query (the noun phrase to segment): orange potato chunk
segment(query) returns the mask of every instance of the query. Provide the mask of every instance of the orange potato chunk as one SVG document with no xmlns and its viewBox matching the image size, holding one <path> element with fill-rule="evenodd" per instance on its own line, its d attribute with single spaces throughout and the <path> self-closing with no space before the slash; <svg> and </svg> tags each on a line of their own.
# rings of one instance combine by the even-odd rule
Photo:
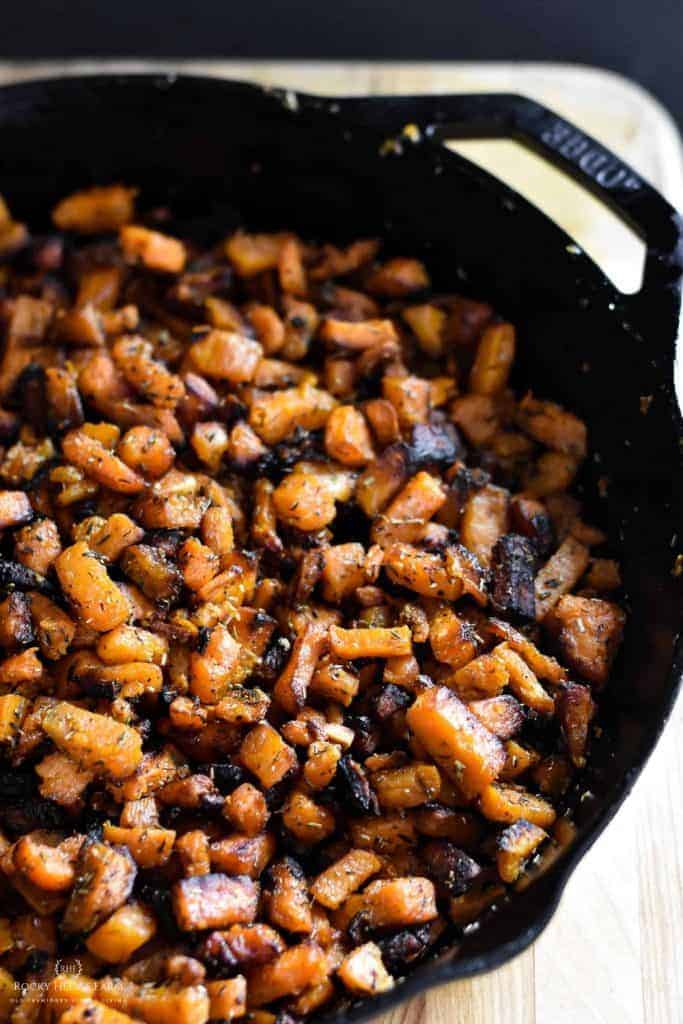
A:
<svg viewBox="0 0 683 1024">
<path fill-rule="evenodd" d="M 125 255 L 130 259 L 138 259 L 147 267 L 152 270 L 174 274 L 182 272 L 185 266 L 187 255 L 185 247 L 181 241 L 159 232 L 137 225 L 130 224 L 121 228 L 119 235 L 120 244 Z"/>
<path fill-rule="evenodd" d="M 240 748 L 240 755 L 243 765 L 256 776 L 264 787 L 271 787 L 281 780 L 297 763 L 295 751 L 285 743 L 280 735 L 270 724 L 264 722 L 255 726 L 245 737 Z"/>
<path fill-rule="evenodd" d="M 412 643 L 410 627 L 406 625 L 389 628 L 346 629 L 332 624 L 329 635 L 330 647 L 333 655 L 339 658 L 349 660 L 368 657 L 379 657 L 386 658 L 412 654 Z"/>
<path fill-rule="evenodd" d="M 224 874 L 216 873 L 181 879 L 172 886 L 172 904 L 178 927 L 183 931 L 195 931 L 211 928 L 220 928 L 241 923 L 251 923 L 256 918 L 259 890 L 255 882 L 245 877 L 231 878 Z"/>
<path fill-rule="evenodd" d="M 363 414 L 352 405 L 343 405 L 333 410 L 328 418 L 325 429 L 325 448 L 330 457 L 345 465 L 353 467 L 363 467 L 375 457 L 370 432 Z"/>
<path fill-rule="evenodd" d="M 390 990 L 394 987 L 394 980 L 385 968 L 380 948 L 374 942 L 369 942 L 355 948 L 346 956 L 338 969 L 338 976 L 348 990 L 354 994 L 360 996 L 377 995 Z"/>
<path fill-rule="evenodd" d="M 599 686 L 605 683 L 622 639 L 625 622 L 625 614 L 617 605 L 601 599 L 567 595 L 561 597 L 545 618 L 544 623 L 556 641 L 562 657 L 569 667 L 590 682 Z"/>
<path fill-rule="evenodd" d="M 134 199 L 137 190 L 120 185 L 112 185 L 101 187 L 95 187 L 72 194 L 62 199 L 52 210 L 52 219 L 56 227 L 64 231 L 73 231 L 83 234 L 97 234 L 117 231 L 132 220 L 134 213 Z"/>
<path fill-rule="evenodd" d="M 189 350 L 189 355 L 196 369 L 206 376 L 236 384 L 250 381 L 263 354 L 261 344 L 239 333 L 212 329 L 192 345 Z"/>
<path fill-rule="evenodd" d="M 483 725 L 480 721 L 452 691 L 445 687 L 433 687 L 421 693 L 405 715 L 407 723 L 424 748 L 443 770 L 455 780 L 465 793 L 472 796 L 481 792 L 499 775 L 505 763 L 505 750 L 500 740 Z"/>
<path fill-rule="evenodd" d="M 342 905 L 350 895 L 358 890 L 375 874 L 381 870 L 382 862 L 373 852 L 361 849 L 352 849 L 319 875 L 311 885 L 311 892 L 316 901 L 329 909 L 336 909 Z"/>
<path fill-rule="evenodd" d="M 142 740 L 137 731 L 106 716 L 88 711 L 73 704 L 62 701 L 48 708 L 42 720 L 42 726 L 45 732 L 58 748 L 74 759 L 81 767 L 98 775 L 108 775 L 115 779 L 121 779 L 131 774 L 142 761 Z"/>
<path fill-rule="evenodd" d="M 390 928 L 409 927 L 428 922 L 438 916 L 434 884 L 427 878 L 416 876 L 373 881 L 362 892 L 363 907 L 371 926 L 377 928 Z"/>
<path fill-rule="evenodd" d="M 479 805 L 482 815 L 490 820 L 510 824 L 523 820 L 527 821 L 542 828 L 547 828 L 554 823 L 557 816 L 555 809 L 546 801 L 518 786 L 500 783 L 490 785 L 483 790 L 479 797 Z"/>
<path fill-rule="evenodd" d="M 91 953 L 108 963 L 125 963 L 138 948 L 154 937 L 156 930 L 156 919 L 148 908 L 136 901 L 116 910 L 110 918 L 89 935 L 86 944 Z"/>
<path fill-rule="evenodd" d="M 130 605 L 125 596 L 108 575 L 107 570 L 84 541 L 80 541 L 62 551 L 55 562 L 56 572 L 64 592 L 75 605 L 84 624 L 100 632 L 106 632 L 124 623 L 130 615 Z"/>
</svg>

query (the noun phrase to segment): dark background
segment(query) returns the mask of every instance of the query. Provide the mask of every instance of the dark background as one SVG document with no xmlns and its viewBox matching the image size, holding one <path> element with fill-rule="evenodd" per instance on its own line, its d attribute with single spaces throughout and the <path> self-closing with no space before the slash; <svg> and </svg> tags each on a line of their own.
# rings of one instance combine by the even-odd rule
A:
<svg viewBox="0 0 683 1024">
<path fill-rule="evenodd" d="M 683 126 L 683 0 L 531 0 L 283 0 L 107 0 L 0 0 L 0 58 L 109 56 L 335 58 L 457 60 L 556 60 L 601 65 L 633 78 L 657 95 Z"/>
</svg>

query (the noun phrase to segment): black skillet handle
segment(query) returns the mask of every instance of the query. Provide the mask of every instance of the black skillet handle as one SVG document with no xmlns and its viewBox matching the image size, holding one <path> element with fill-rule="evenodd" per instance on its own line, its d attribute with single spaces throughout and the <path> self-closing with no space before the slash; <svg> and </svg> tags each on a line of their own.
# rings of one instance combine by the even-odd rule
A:
<svg viewBox="0 0 683 1024">
<path fill-rule="evenodd" d="M 640 298 L 649 300 L 668 292 L 673 301 L 679 301 L 678 291 L 683 267 L 683 222 L 680 216 L 660 194 L 631 168 L 597 141 L 538 102 L 513 94 L 462 94 L 439 96 L 397 96 L 350 98 L 340 101 L 340 114 L 350 119 L 390 133 L 400 132 L 407 124 L 417 125 L 423 137 L 442 142 L 460 138 L 512 138 L 532 148 L 596 195 L 639 234 L 646 243 L 646 257 Z"/>
</svg>

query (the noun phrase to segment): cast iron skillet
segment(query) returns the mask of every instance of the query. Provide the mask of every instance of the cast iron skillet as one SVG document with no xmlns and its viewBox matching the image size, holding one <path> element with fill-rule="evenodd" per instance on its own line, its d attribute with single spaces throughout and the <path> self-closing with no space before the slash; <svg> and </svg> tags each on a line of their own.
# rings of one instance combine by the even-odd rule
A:
<svg viewBox="0 0 683 1024">
<path fill-rule="evenodd" d="M 454 940 L 386 997 L 333 1012 L 348 1022 L 363 1020 L 430 986 L 492 969 L 521 951 L 536 938 L 554 912 L 569 874 L 627 796 L 670 713 L 683 668 L 680 582 L 672 573 L 683 517 L 681 423 L 673 387 L 673 358 L 679 326 L 683 225 L 666 201 L 609 151 L 545 108 L 517 96 L 455 96 L 328 100 L 211 79 L 152 76 L 109 76 L 28 83 L 0 89 L 0 188 L 17 216 L 44 223 L 53 200 L 78 186 L 119 180 L 142 186 L 144 203 L 169 202 L 186 229 L 206 240 L 216 239 L 239 222 L 266 228 L 290 227 L 315 238 L 344 240 L 359 235 L 382 234 L 393 251 L 425 258 L 438 288 L 485 298 L 518 325 L 522 343 L 518 380 L 538 393 L 566 403 L 589 423 L 593 451 L 582 481 L 591 514 L 605 526 L 622 562 L 632 618 L 602 718 L 603 732 L 580 792 L 593 794 L 578 804 L 579 838 L 569 854 L 528 889 L 510 900 L 461 942 Z M 500 182 L 437 144 L 443 139 L 471 136 L 511 136 L 532 146 L 602 197 L 646 239 L 647 253 L 642 291 L 624 297 L 558 227 Z M 399 135 L 406 123 L 418 125 L 420 142 Z M 641 412 L 641 396 L 653 396 L 646 415 Z"/>
</svg>

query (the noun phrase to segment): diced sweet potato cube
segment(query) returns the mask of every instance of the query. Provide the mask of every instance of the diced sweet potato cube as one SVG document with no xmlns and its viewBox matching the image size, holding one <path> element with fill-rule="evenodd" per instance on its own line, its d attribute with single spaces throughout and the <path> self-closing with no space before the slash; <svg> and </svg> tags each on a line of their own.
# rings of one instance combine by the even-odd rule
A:
<svg viewBox="0 0 683 1024">
<path fill-rule="evenodd" d="M 305 430 L 317 430 L 324 427 L 330 414 L 337 404 L 336 400 L 327 392 L 314 387 L 308 383 L 303 383 L 297 387 L 259 396 L 251 405 L 249 420 L 251 426 L 265 443 L 271 445 L 276 444 L 292 434 L 298 426 Z"/>
<path fill-rule="evenodd" d="M 357 891 L 370 878 L 381 870 L 382 862 L 373 852 L 361 849 L 352 849 L 319 875 L 311 885 L 311 892 L 317 902 L 330 909 L 335 909 L 341 906 L 351 894 Z"/>
<path fill-rule="evenodd" d="M 371 399 L 363 405 L 365 415 L 380 446 L 384 447 L 392 444 L 400 439 L 400 431 L 397 414 L 393 405 L 386 398 Z"/>
<path fill-rule="evenodd" d="M 341 749 L 336 744 L 324 741 L 316 741 L 308 748 L 308 757 L 303 772 L 305 780 L 312 789 L 324 789 L 333 781 L 341 755 Z"/>
<path fill-rule="evenodd" d="M 7 694 L 0 697 L 0 744 L 11 745 L 16 738 L 28 709 L 29 703 L 28 699 L 18 694 Z"/>
<path fill-rule="evenodd" d="M 162 549 L 145 544 L 134 544 L 126 548 L 121 559 L 121 567 L 124 572 L 143 592 L 147 597 L 156 602 L 173 602 L 178 596 L 182 583 L 182 578 L 178 568 Z"/>
<path fill-rule="evenodd" d="M 248 1001 L 250 1006 L 258 1007 L 284 997 L 297 995 L 305 989 L 324 980 L 329 972 L 327 956 L 320 946 L 313 942 L 306 941 L 285 951 L 274 961 L 261 967 L 252 968 L 247 977 L 248 985 Z"/>
<path fill-rule="evenodd" d="M 292 747 L 285 743 L 280 735 L 270 724 L 263 722 L 254 727 L 245 737 L 240 748 L 240 758 L 245 767 L 255 775 L 266 789 L 273 786 L 298 764 L 295 752 Z"/>
<path fill-rule="evenodd" d="M 102 960 L 109 963 L 125 963 L 137 949 L 151 939 L 156 932 L 156 921 L 154 915 L 144 906 L 136 901 L 120 908 L 106 921 L 90 934 L 86 942 L 87 948 Z"/>
<path fill-rule="evenodd" d="M 342 320 L 329 317 L 324 320 L 319 332 L 321 339 L 331 345 L 350 350 L 361 350 L 375 347 L 386 342 L 396 342 L 398 338 L 393 322 L 389 320 L 374 319 L 357 321 Z"/>
<path fill-rule="evenodd" d="M 142 740 L 137 731 L 107 716 L 91 712 L 68 702 L 60 702 L 47 709 L 42 720 L 42 726 L 45 732 L 58 748 L 68 754 L 83 768 L 99 775 L 110 776 L 115 779 L 121 779 L 131 774 L 142 761 Z"/>
<path fill-rule="evenodd" d="M 481 792 L 501 771 L 505 762 L 505 750 L 499 739 L 484 726 L 481 722 L 452 691 L 445 687 L 433 687 L 420 694 L 406 715 L 407 723 L 417 738 L 437 764 L 456 781 L 466 794 L 473 795 Z"/>
<path fill-rule="evenodd" d="M 352 467 L 363 467 L 375 457 L 370 432 L 363 414 L 352 405 L 342 405 L 333 410 L 328 418 L 325 429 L 325 447 L 329 456 L 344 465 Z"/>
<path fill-rule="evenodd" d="M 269 816 L 266 800 L 262 792 L 250 783 L 246 782 L 236 788 L 226 799 L 222 813 L 227 817 L 236 829 L 248 836 L 254 836 L 263 831 Z"/>
<path fill-rule="evenodd" d="M 533 498 L 546 498 L 552 496 L 558 496 L 570 487 L 579 469 L 579 462 L 576 457 L 555 451 L 544 451 L 535 462 L 528 465 L 523 477 L 524 492 Z"/>
<path fill-rule="evenodd" d="M 127 515 L 123 513 L 115 513 L 110 516 L 87 538 L 87 542 L 93 552 L 109 562 L 116 562 L 126 548 L 138 543 L 144 537 L 144 531 Z"/>
<path fill-rule="evenodd" d="M 165 638 L 157 634 L 139 627 L 124 625 L 104 634 L 100 637 L 96 648 L 98 657 L 108 665 L 119 665 L 134 662 L 147 662 L 162 665 L 166 663 L 168 652 L 168 643 Z"/>
<path fill-rule="evenodd" d="M 207 642 L 201 651 L 193 651 L 190 657 L 190 684 L 192 693 L 203 703 L 215 704 L 225 695 L 233 679 L 240 660 L 241 647 L 222 623 L 218 623 L 211 631 Z"/>
<path fill-rule="evenodd" d="M 409 927 L 425 923 L 437 917 L 438 913 L 436 902 L 434 885 L 429 879 L 417 876 L 376 881 L 369 884 L 362 893 L 364 909 L 371 927 L 378 928 L 390 928 Z"/>
<path fill-rule="evenodd" d="M 407 476 L 407 455 L 404 447 L 398 444 L 386 449 L 359 477 L 356 489 L 356 502 L 368 517 L 374 517 L 401 488 Z"/>
<path fill-rule="evenodd" d="M 383 397 L 392 403 L 396 410 L 400 426 L 404 429 L 408 429 L 418 424 L 427 422 L 431 405 L 431 389 L 430 382 L 423 378 L 410 375 L 403 377 L 385 375 L 382 379 L 382 389 Z"/>
<path fill-rule="evenodd" d="M 42 575 L 46 575 L 48 570 L 62 550 L 58 527 L 53 520 L 45 518 L 36 521 L 15 532 L 14 539 L 15 558 L 23 565 Z"/>
<path fill-rule="evenodd" d="M 429 611 L 429 641 L 435 658 L 450 665 L 456 669 L 470 662 L 475 656 L 479 647 L 479 641 L 475 626 L 471 621 L 457 614 L 449 604 L 440 601 Z"/>
<path fill-rule="evenodd" d="M 327 630 L 316 622 L 309 622 L 296 638 L 287 664 L 278 678 L 273 691 L 274 699 L 290 714 L 295 715 L 305 704 L 308 690 L 320 656 L 327 644 Z"/>
<path fill-rule="evenodd" d="M 103 835 L 106 840 L 114 844 L 127 847 L 138 866 L 144 869 L 159 867 L 167 863 L 172 853 L 176 835 L 175 831 L 155 826 L 136 826 L 127 828 L 105 823 Z"/>
<path fill-rule="evenodd" d="M 124 253 L 129 259 L 139 259 L 148 269 L 174 274 L 181 273 L 185 266 L 187 255 L 185 247 L 181 241 L 159 232 L 137 225 L 130 224 L 121 228 L 119 235 L 120 243 Z"/>
<path fill-rule="evenodd" d="M 89 784 L 93 781 L 94 773 L 83 769 L 66 754 L 59 751 L 48 755 L 36 765 L 35 770 L 40 779 L 39 790 L 42 796 L 64 807 L 78 807 L 83 793 Z"/>
<path fill-rule="evenodd" d="M 324 599 L 333 604 L 338 604 L 346 598 L 352 596 L 365 580 L 365 563 L 366 553 L 363 545 L 355 542 L 350 542 L 344 544 L 334 545 L 325 549 L 323 553 L 322 590 Z"/>
<path fill-rule="evenodd" d="M 229 875 L 246 876 L 257 879 L 275 854 L 276 844 L 274 836 L 268 832 L 253 836 L 236 834 L 227 838 L 219 840 L 211 844 L 210 855 L 212 866 Z"/>
<path fill-rule="evenodd" d="M 570 535 L 563 542 L 537 574 L 535 583 L 536 597 L 536 617 L 540 622 L 558 602 L 562 596 L 572 589 L 584 573 L 590 560 L 589 549 Z"/>
<path fill-rule="evenodd" d="M 492 653 L 493 657 L 502 663 L 509 675 L 509 687 L 518 699 L 529 707 L 541 714 L 552 715 L 555 709 L 555 704 L 553 699 L 540 684 L 534 673 L 521 656 L 505 642 L 497 646 Z"/>
<path fill-rule="evenodd" d="M 454 399 L 451 408 L 452 419 L 464 433 L 468 441 L 478 447 L 483 447 L 491 442 L 499 427 L 499 417 L 496 406 L 491 397 L 487 395 L 467 394 Z"/>
<path fill-rule="evenodd" d="M 90 188 L 72 194 L 62 199 L 54 208 L 52 212 L 53 223 L 61 230 L 77 232 L 83 234 L 97 234 L 116 231 L 133 219 L 136 189 L 118 185 L 109 185 Z"/>
<path fill-rule="evenodd" d="M 248 278 L 277 267 L 281 250 L 287 236 L 282 234 L 248 234 L 239 230 L 225 242 L 225 253 L 239 275 Z"/>
<path fill-rule="evenodd" d="M 202 1024 L 208 1020 L 210 1005 L 208 993 L 203 984 L 182 984 L 144 985 L 136 986 L 127 1008 L 133 1016 L 148 1024 L 171 1024 Z M 119 983 L 114 990 L 123 988 L 121 979 L 111 979 Z M 102 995 L 102 982 L 97 991 Z"/>
<path fill-rule="evenodd" d="M 232 978 L 207 982 L 206 987 L 210 1002 L 210 1019 L 226 1022 L 244 1016 L 246 1012 L 247 988 L 246 978 L 240 974 Z"/>
<path fill-rule="evenodd" d="M 581 458 L 586 457 L 587 433 L 585 425 L 580 419 L 553 402 L 534 399 L 532 395 L 527 395 L 518 405 L 517 420 L 522 429 L 536 440 L 559 452 Z"/>
<path fill-rule="evenodd" d="M 43 595 L 35 591 L 30 594 L 30 604 L 31 616 L 37 640 L 43 656 L 51 660 L 58 660 L 67 654 L 76 633 L 76 624 L 60 607 Z"/>
<path fill-rule="evenodd" d="M 287 857 L 271 866 L 265 893 L 267 912 L 271 921 L 275 926 L 293 934 L 311 934 L 313 930 L 313 919 L 311 909 L 311 904 L 306 877 L 299 864 L 291 858 Z"/>
<path fill-rule="evenodd" d="M 12 859 L 13 867 L 32 885 L 49 892 L 61 892 L 69 889 L 74 885 L 75 875 L 71 859 L 65 850 L 53 845 L 48 841 L 40 842 L 40 832 L 24 836 L 18 840 L 13 849 Z"/>
<path fill-rule="evenodd" d="M 136 1024 L 135 1020 L 126 1013 L 122 1012 L 96 1000 L 90 998 L 77 1001 L 59 1017 L 59 1024 Z"/>
<path fill-rule="evenodd" d="M 179 880 L 172 887 L 172 904 L 178 927 L 183 931 L 195 931 L 211 928 L 219 928 L 241 923 L 251 923 L 256 917 L 259 893 L 258 886 L 250 878 L 242 877 L 233 878 L 223 874 L 216 873 Z"/>
<path fill-rule="evenodd" d="M 482 834 L 482 827 L 480 819 L 468 812 L 458 810 L 438 804 L 431 804 L 416 809 L 414 816 L 414 826 L 421 835 L 436 838 L 450 839 L 457 847 L 468 848 L 477 846 Z"/>
<path fill-rule="evenodd" d="M 348 660 L 369 657 L 387 658 L 412 654 L 411 630 L 409 626 L 397 626 L 389 628 L 376 627 L 353 629 L 346 629 L 332 624 L 329 635 L 330 649 L 335 657 Z"/>
<path fill-rule="evenodd" d="M 520 654 L 535 674 L 540 678 L 557 685 L 567 679 L 567 671 L 551 656 L 539 650 L 537 646 L 522 633 L 515 629 L 510 623 L 494 618 L 490 618 L 487 623 L 487 628 L 494 636 L 506 641 L 508 647 Z"/>
<path fill-rule="evenodd" d="M 13 687 L 26 683 L 36 683 L 42 678 L 44 670 L 38 655 L 37 647 L 33 647 L 11 656 L 0 663 L 0 684 Z"/>
<path fill-rule="evenodd" d="M 585 763 L 585 754 L 588 741 L 589 728 L 596 711 L 596 707 L 591 695 L 589 687 L 573 683 L 567 683 L 560 689 L 557 700 L 557 713 L 560 720 L 570 756 L 574 765 L 581 768 Z"/>
<path fill-rule="evenodd" d="M 111 351 L 116 364 L 128 383 L 144 400 L 161 409 L 174 409 L 184 396 L 185 388 L 180 377 L 169 371 L 165 363 L 153 358 L 153 345 L 143 337 L 136 335 L 124 335 L 114 343 Z"/>
<path fill-rule="evenodd" d="M 507 740 L 519 731 L 524 721 L 524 712 L 515 698 L 509 695 L 500 695 L 470 702 L 467 706 L 486 727 L 489 731 L 503 740 Z"/>
<path fill-rule="evenodd" d="M 109 576 L 105 567 L 82 540 L 62 551 L 55 562 L 56 572 L 63 590 L 69 599 L 74 603 L 83 622 L 99 632 L 105 632 L 114 628 L 127 620 L 130 613 L 130 605 L 126 598 Z"/>
<path fill-rule="evenodd" d="M 123 436 L 117 447 L 117 455 L 133 471 L 151 479 L 157 479 L 161 477 L 170 469 L 173 464 L 175 453 L 168 436 L 162 431 L 148 426 L 141 425 L 129 428 Z"/>
<path fill-rule="evenodd" d="M 322 842 L 335 831 L 336 825 L 334 814 L 326 807 L 320 804 L 304 793 L 295 791 L 288 800 L 283 812 L 282 819 L 284 827 L 303 843 L 308 844 L 316 844 Z"/>
<path fill-rule="evenodd" d="M 0 490 L 0 529 L 16 526 L 27 522 L 33 518 L 33 510 L 28 496 L 22 491 L 16 491 Z"/>
<path fill-rule="evenodd" d="M 314 280 L 324 280 L 331 277 L 343 276 L 356 270 L 374 258 L 379 248 L 379 242 L 375 239 L 361 239 L 353 242 L 343 249 L 330 244 L 323 244 L 319 260 L 309 273 Z"/>
<path fill-rule="evenodd" d="M 510 781 L 525 773 L 528 769 L 534 766 L 540 760 L 540 755 L 535 751 L 525 747 L 513 740 L 509 740 L 506 744 L 506 763 L 500 777 L 506 781 Z"/>
<path fill-rule="evenodd" d="M 349 991 L 359 996 L 377 995 L 390 990 L 394 987 L 394 979 L 388 972 L 383 962 L 381 949 L 372 941 L 357 947 L 345 957 L 337 972 L 340 979 Z"/>
<path fill-rule="evenodd" d="M 368 276 L 365 287 L 372 293 L 392 298 L 401 298 L 429 288 L 430 284 L 430 279 L 425 266 L 421 261 L 413 258 L 397 257 L 389 260 L 374 269 Z"/>
<path fill-rule="evenodd" d="M 400 314 L 414 332 L 423 351 L 432 358 L 437 358 L 442 355 L 444 346 L 443 333 L 447 317 L 446 313 L 435 305 L 429 303 L 405 307 Z"/>
<path fill-rule="evenodd" d="M 209 331 L 191 346 L 189 353 L 191 359 L 198 372 L 211 378 L 229 381 L 232 385 L 250 381 L 253 377 L 259 361 L 262 357 L 264 351 L 259 343 L 239 333 L 214 329 Z"/>
<path fill-rule="evenodd" d="M 31 618 L 31 606 L 29 598 L 26 594 L 14 591 L 10 593 L 0 604 L 0 645 L 8 653 L 35 641 Z"/>
<path fill-rule="evenodd" d="M 508 671 L 502 661 L 495 658 L 490 654 L 484 654 L 470 661 L 455 672 L 453 679 L 456 689 L 460 695 L 483 697 L 497 696 L 507 685 L 509 677 Z"/>
<path fill-rule="evenodd" d="M 505 389 L 515 354 L 515 330 L 512 324 L 501 323 L 488 326 L 484 331 L 479 342 L 474 363 L 470 372 L 469 389 L 472 393 L 484 395 L 496 395 Z"/>
<path fill-rule="evenodd" d="M 126 902 L 132 891 L 136 875 L 136 865 L 126 849 L 116 849 L 104 842 L 87 840 L 83 844 L 75 865 L 76 883 L 73 889 L 62 920 L 61 929 L 69 935 L 90 932 Z"/>
<path fill-rule="evenodd" d="M 336 516 L 336 506 L 334 496 L 324 475 L 315 475 L 311 473 L 295 472 L 285 477 L 273 493 L 273 502 L 279 520 L 288 526 L 305 531 L 315 531 L 325 528 Z"/>
<path fill-rule="evenodd" d="M 488 566 L 494 546 L 501 536 L 506 533 L 509 495 L 505 489 L 492 485 L 487 485 L 473 493 L 467 501 L 461 523 L 461 539 L 463 544 L 474 553 L 482 564 Z"/>
<path fill-rule="evenodd" d="M 390 578 L 393 582 L 412 590 L 425 597 L 442 598 L 448 601 L 455 601 L 463 594 L 464 586 L 463 578 L 449 573 L 445 557 L 441 554 L 421 550 L 409 544 L 396 543 L 389 546 L 385 551 L 383 564 Z"/>
<path fill-rule="evenodd" d="M 381 771 L 373 775 L 372 783 L 382 808 L 392 809 L 416 807 L 437 798 L 441 787 L 441 780 L 438 770 L 432 765 L 417 764 L 386 771 Z"/>
<path fill-rule="evenodd" d="M 521 873 L 525 862 L 548 836 L 542 828 L 525 820 L 521 819 L 506 828 L 498 837 L 496 861 L 499 875 L 504 882 L 509 883 L 515 882 Z"/>
<path fill-rule="evenodd" d="M 542 828 L 546 828 L 553 824 L 557 816 L 555 810 L 548 802 L 520 787 L 510 784 L 492 784 L 482 791 L 479 798 L 479 807 L 484 817 L 490 820 L 510 824 L 523 819 Z"/>
<path fill-rule="evenodd" d="M 396 541 L 417 542 L 424 534 L 425 526 L 446 502 L 446 493 L 441 483 L 432 474 L 422 471 L 413 476 L 373 524 L 371 539 L 374 543 L 384 546 Z"/>
<path fill-rule="evenodd" d="M 576 672 L 585 679 L 599 686 L 606 682 L 621 641 L 625 622 L 625 615 L 618 606 L 605 600 L 569 595 L 561 597 L 545 618 L 544 623 L 556 641 L 563 660 Z"/>
<path fill-rule="evenodd" d="M 175 849 L 183 869 L 183 874 L 188 877 L 192 877 L 209 874 L 211 870 L 210 858 L 209 841 L 205 833 L 200 829 L 193 829 L 176 840 Z"/>
</svg>

